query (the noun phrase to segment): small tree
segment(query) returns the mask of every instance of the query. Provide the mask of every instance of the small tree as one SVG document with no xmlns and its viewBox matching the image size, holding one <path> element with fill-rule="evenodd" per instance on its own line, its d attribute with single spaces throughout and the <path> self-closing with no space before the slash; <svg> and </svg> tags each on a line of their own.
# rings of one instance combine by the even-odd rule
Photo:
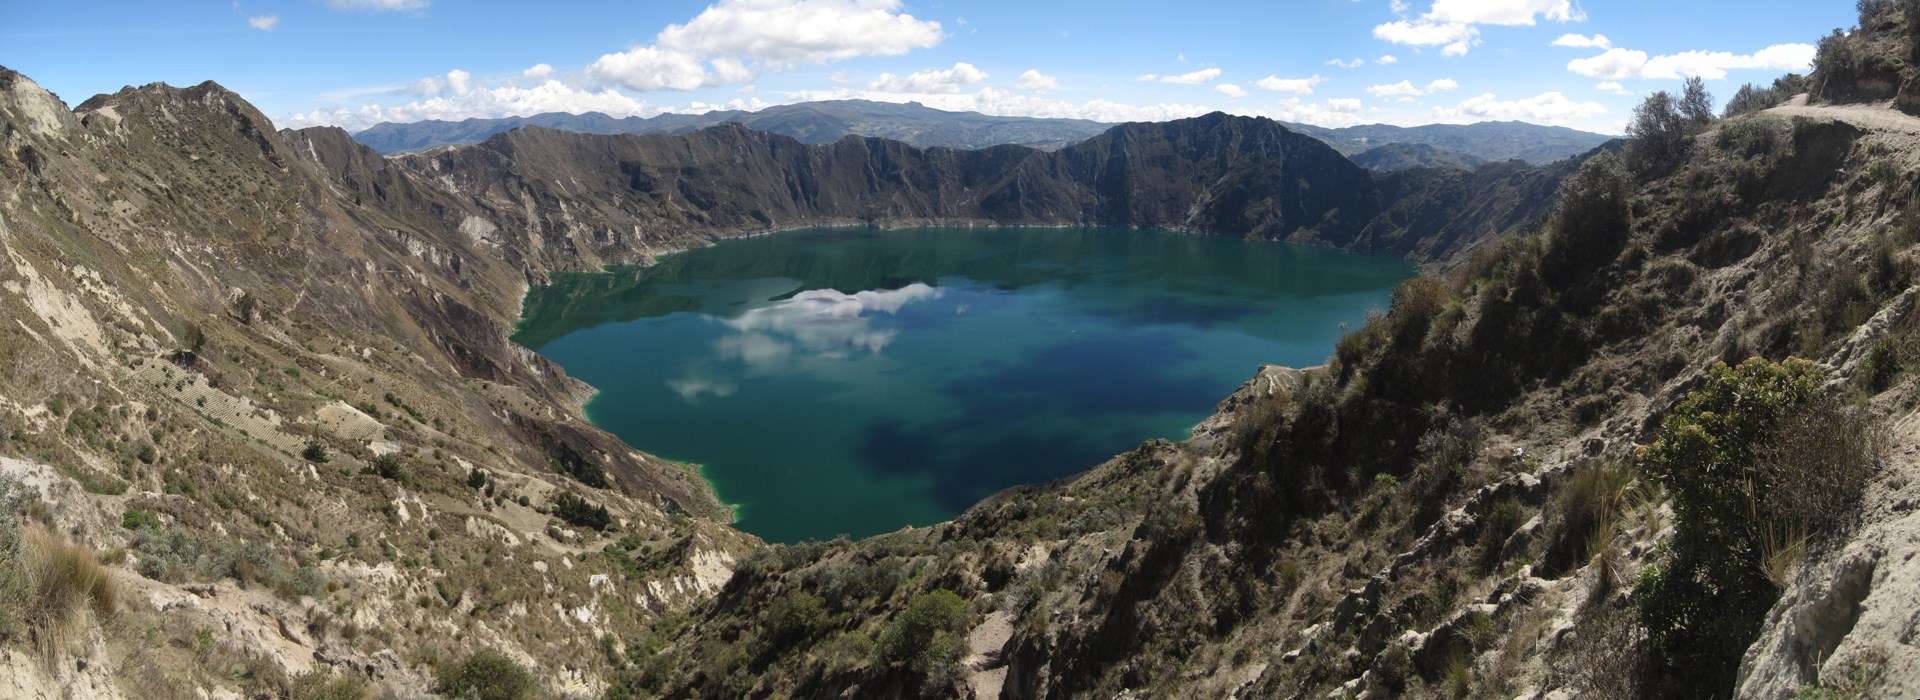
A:
<svg viewBox="0 0 1920 700">
<path fill-rule="evenodd" d="M 1688 135 L 1694 135 L 1711 125 L 1714 121 L 1713 98 L 1704 85 L 1704 81 L 1698 76 L 1693 76 L 1686 79 L 1681 97 L 1678 104 L 1678 108 L 1686 126 Z"/>
<path fill-rule="evenodd" d="M 302 458 L 309 462 L 319 464 L 323 464 L 329 461 L 329 453 L 325 446 L 317 440 L 309 440 L 304 447 L 301 453 Z"/>
<path fill-rule="evenodd" d="M 1627 147 L 1628 161 L 1639 171 L 1644 173 L 1663 174 L 1679 164 L 1687 155 L 1686 122 L 1672 95 L 1663 90 L 1648 96 L 1634 111 L 1627 128 L 1627 136 L 1633 140 Z"/>
</svg>

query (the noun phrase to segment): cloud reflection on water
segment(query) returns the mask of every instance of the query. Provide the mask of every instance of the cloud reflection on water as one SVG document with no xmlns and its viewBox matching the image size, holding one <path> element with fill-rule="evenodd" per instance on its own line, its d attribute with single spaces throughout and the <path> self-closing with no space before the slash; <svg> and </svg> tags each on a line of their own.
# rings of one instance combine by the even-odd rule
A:
<svg viewBox="0 0 1920 700">
<path fill-rule="evenodd" d="M 698 403 L 704 396 L 723 398 L 737 392 L 741 377 L 802 373 L 833 379 L 847 361 L 878 354 L 898 336 L 898 329 L 878 326 L 876 314 L 895 315 L 909 304 L 940 298 L 943 291 L 923 283 L 916 283 L 894 290 L 866 290 L 850 294 L 831 289 L 809 290 L 750 309 L 735 318 L 706 317 L 733 330 L 713 343 L 714 357 L 694 360 L 675 378 L 666 380 L 667 386 L 689 403 Z M 738 369 L 726 365 L 739 363 Z"/>
</svg>

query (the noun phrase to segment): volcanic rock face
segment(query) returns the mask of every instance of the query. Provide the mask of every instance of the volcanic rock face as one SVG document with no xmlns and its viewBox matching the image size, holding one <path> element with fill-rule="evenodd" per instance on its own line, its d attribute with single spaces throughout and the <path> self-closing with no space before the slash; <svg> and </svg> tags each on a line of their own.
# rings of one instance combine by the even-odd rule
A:
<svg viewBox="0 0 1920 700">
<path fill-rule="evenodd" d="M 1419 171 L 1376 177 L 1312 138 L 1302 137 L 1269 120 L 1216 115 L 1159 124 L 1127 124 L 1054 153 L 1008 145 L 980 150 L 918 149 L 893 141 L 855 137 L 817 146 L 731 124 L 677 136 L 592 136 L 529 127 L 502 134 L 478 145 L 401 156 L 395 162 L 426 180 L 476 200 L 501 219 L 520 218 L 539 268 L 569 269 L 606 262 L 629 262 L 652 250 L 683 246 L 704 237 L 817 225 L 1094 225 L 1142 227 L 1322 243 L 1443 260 L 1472 243 L 1531 221 L 1543 213 L 1566 166 L 1545 171 L 1512 166 L 1496 175 Z"/>
</svg>

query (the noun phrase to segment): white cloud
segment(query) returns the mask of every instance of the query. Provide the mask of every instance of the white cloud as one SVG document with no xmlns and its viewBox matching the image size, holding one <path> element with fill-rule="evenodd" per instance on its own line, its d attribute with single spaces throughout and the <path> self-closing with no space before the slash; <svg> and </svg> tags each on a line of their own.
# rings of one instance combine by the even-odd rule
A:
<svg viewBox="0 0 1920 700">
<path fill-rule="evenodd" d="M 1649 57 L 1646 52 L 1615 47 L 1597 56 L 1569 61 L 1567 68 L 1571 72 L 1589 77 L 1611 81 L 1633 78 L 1658 79 L 1675 79 L 1693 76 L 1716 80 L 1725 78 L 1728 70 L 1759 69 L 1802 71 L 1810 68 L 1816 48 L 1808 44 L 1783 44 L 1768 47 L 1752 54 L 1741 55 L 1725 52 L 1688 51 L 1675 54 Z"/>
<path fill-rule="evenodd" d="M 650 116 L 660 113 L 662 109 L 612 89 L 594 91 L 574 88 L 555 80 L 532 87 L 505 86 L 490 88 L 471 84 L 466 93 L 437 95 L 396 106 L 367 105 L 357 108 L 338 108 L 318 110 L 281 119 L 282 125 L 294 128 L 324 125 L 332 125 L 356 131 L 384 121 L 408 122 L 432 119 L 449 120 L 511 116 L 525 116 L 548 112 L 602 112 L 615 117 Z"/>
<path fill-rule="evenodd" d="M 734 92 L 737 94 L 751 94 L 757 91 L 757 85 L 748 84 L 735 89 Z"/>
<path fill-rule="evenodd" d="M 699 101 L 693 101 L 682 107 L 665 110 L 671 112 L 689 114 L 698 114 L 713 111 L 739 111 L 756 112 L 775 105 L 757 98 L 735 98 L 722 103 L 710 103 Z"/>
<path fill-rule="evenodd" d="M 1431 21 L 1476 24 L 1533 26 L 1536 16 L 1559 22 L 1577 22 L 1585 20 L 1585 15 L 1568 0 L 1434 0 L 1431 10 L 1422 17 Z"/>
<path fill-rule="evenodd" d="M 1223 83 L 1215 86 L 1214 90 L 1231 98 L 1235 99 L 1246 96 L 1247 92 L 1242 88 L 1237 85 L 1228 83 Z"/>
<path fill-rule="evenodd" d="M 1177 84 L 1203 84 L 1216 78 L 1223 72 L 1218 68 L 1209 68 L 1182 74 L 1159 77 L 1159 82 Z"/>
<path fill-rule="evenodd" d="M 1635 94 L 1630 91 L 1626 90 L 1622 84 L 1616 81 L 1605 81 L 1598 84 L 1594 87 L 1598 90 L 1610 92 L 1617 95 L 1630 95 Z"/>
<path fill-rule="evenodd" d="M 1380 65 L 1394 65 L 1398 63 L 1399 59 L 1393 55 L 1384 55 L 1378 58 L 1377 58 L 1375 62 Z"/>
<path fill-rule="evenodd" d="M 1392 84 L 1373 85 L 1367 88 L 1368 93 L 1377 97 L 1411 97 L 1458 89 L 1458 83 L 1450 78 L 1443 78 L 1431 82 L 1424 87 L 1417 87 L 1407 80 Z"/>
<path fill-rule="evenodd" d="M 1299 98 L 1291 98 L 1267 116 L 1285 121 L 1302 123 L 1331 128 L 1340 128 L 1358 125 L 1366 121 L 1359 115 L 1361 104 L 1357 99 L 1335 99 L 1317 103 L 1307 102 Z"/>
<path fill-rule="evenodd" d="M 1359 67 L 1365 64 L 1364 59 L 1356 58 L 1351 60 L 1335 59 L 1328 60 L 1325 65 L 1333 66 L 1350 69 Z"/>
<path fill-rule="evenodd" d="M 465 94 L 471 90 L 472 81 L 471 74 L 463 70 L 455 69 L 446 73 L 446 84 L 448 89 L 457 95 Z"/>
<path fill-rule="evenodd" d="M 1479 29 L 1464 23 L 1440 23 L 1422 19 L 1417 21 L 1402 20 L 1376 26 L 1373 30 L 1373 36 L 1377 39 L 1396 44 L 1419 47 L 1434 46 L 1444 46 L 1443 55 L 1463 55 L 1470 47 L 1479 43 Z"/>
<path fill-rule="evenodd" d="M 926 69 L 903 76 L 884 72 L 868 85 L 868 89 L 886 92 L 919 93 L 957 93 L 965 86 L 977 84 L 989 76 L 969 63 L 957 62 L 953 67 L 945 70 Z"/>
<path fill-rule="evenodd" d="M 277 15 L 271 14 L 261 16 L 251 17 L 246 21 L 252 28 L 264 31 L 271 31 L 277 26 L 280 21 Z"/>
<path fill-rule="evenodd" d="M 1029 69 L 1020 75 L 1017 85 L 1020 89 L 1035 90 L 1044 90 L 1057 88 L 1059 84 L 1056 78 L 1042 74 L 1035 69 Z"/>
<path fill-rule="evenodd" d="M 852 74 L 845 70 L 840 70 L 832 73 L 827 76 L 828 80 L 833 83 L 842 84 L 853 82 Z"/>
<path fill-rule="evenodd" d="M 540 63 L 528 68 L 523 71 L 523 76 L 536 80 L 544 81 L 551 76 L 554 70 L 550 64 Z"/>
<path fill-rule="evenodd" d="M 587 68 L 589 77 L 641 91 L 665 89 L 690 90 L 711 85 L 751 80 L 758 72 L 822 64 L 858 57 L 903 55 L 914 49 L 934 46 L 946 37 L 939 22 L 923 21 L 902 12 L 900 0 L 720 0 L 685 24 L 671 24 L 656 36 L 652 44 L 602 56 Z"/>
<path fill-rule="evenodd" d="M 1307 78 L 1282 79 L 1272 75 L 1255 81 L 1255 85 L 1266 90 L 1291 93 L 1298 95 L 1308 95 L 1313 93 L 1315 86 L 1328 80 L 1328 79 L 1316 74 Z"/>
<path fill-rule="evenodd" d="M 1367 88 L 1368 93 L 1378 97 L 1403 96 L 1411 96 L 1423 94 L 1423 92 L 1408 81 L 1404 80 L 1394 84 L 1375 85 Z"/>
<path fill-rule="evenodd" d="M 1594 102 L 1575 102 L 1557 91 L 1519 100 L 1501 101 L 1491 92 L 1470 98 L 1450 108 L 1435 108 L 1429 116 L 1437 122 L 1459 123 L 1492 120 L 1516 120 L 1552 124 L 1565 124 L 1598 116 L 1607 112 L 1606 107 Z"/>
<path fill-rule="evenodd" d="M 1373 30 L 1373 37 L 1391 43 L 1417 47 L 1439 46 L 1443 56 L 1463 56 L 1480 43 L 1478 25 L 1530 26 L 1535 24 L 1537 18 L 1563 22 L 1584 21 L 1585 15 L 1568 0 L 1434 0 L 1429 11 L 1416 18 L 1408 19 L 1408 5 L 1396 0 L 1391 7 L 1402 19 L 1376 26 Z"/>
<path fill-rule="evenodd" d="M 1084 119 L 1112 123 L 1135 121 L 1163 121 L 1192 117 L 1219 110 L 1218 106 L 1172 103 L 1137 105 L 1098 99 L 1082 103 L 1051 99 L 1044 96 L 985 86 L 976 92 L 952 94 L 907 94 L 845 89 L 823 91 L 805 90 L 786 93 L 784 98 L 794 101 L 861 99 L 885 102 L 917 101 L 929 107 L 949 111 L 971 111 L 994 116 L 1019 116 Z"/>
<path fill-rule="evenodd" d="M 1604 35 L 1596 34 L 1590 37 L 1579 34 L 1570 33 L 1562 35 L 1550 45 L 1559 47 L 1608 49 L 1612 47 L 1611 41 Z"/>
<path fill-rule="evenodd" d="M 416 81 L 395 91 L 400 93 L 421 96 L 434 96 L 445 92 L 445 83 L 443 79 L 437 76 L 430 76 Z"/>
<path fill-rule="evenodd" d="M 1159 76 L 1153 73 L 1147 73 L 1137 77 L 1135 81 L 1144 82 L 1148 82 L 1158 80 Z"/>
<path fill-rule="evenodd" d="M 432 0 L 326 0 L 326 4 L 329 8 L 339 11 L 393 12 L 404 11 L 416 11 L 423 10 L 430 6 Z"/>
</svg>

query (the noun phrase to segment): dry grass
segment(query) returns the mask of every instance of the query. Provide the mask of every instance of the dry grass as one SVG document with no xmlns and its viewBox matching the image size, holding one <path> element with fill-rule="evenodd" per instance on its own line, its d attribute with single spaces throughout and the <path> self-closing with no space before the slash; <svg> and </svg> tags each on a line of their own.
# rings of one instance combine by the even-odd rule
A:
<svg viewBox="0 0 1920 700">
<path fill-rule="evenodd" d="M 102 619 L 110 617 L 117 611 L 118 589 L 111 575 L 89 548 L 69 541 L 35 522 L 21 530 L 17 548 L 11 554 L 16 560 L 15 576 L 6 582 L 13 589 L 3 592 L 13 603 L 43 660 L 50 664 L 75 635 L 84 619 L 82 613 L 88 610 Z"/>
</svg>

